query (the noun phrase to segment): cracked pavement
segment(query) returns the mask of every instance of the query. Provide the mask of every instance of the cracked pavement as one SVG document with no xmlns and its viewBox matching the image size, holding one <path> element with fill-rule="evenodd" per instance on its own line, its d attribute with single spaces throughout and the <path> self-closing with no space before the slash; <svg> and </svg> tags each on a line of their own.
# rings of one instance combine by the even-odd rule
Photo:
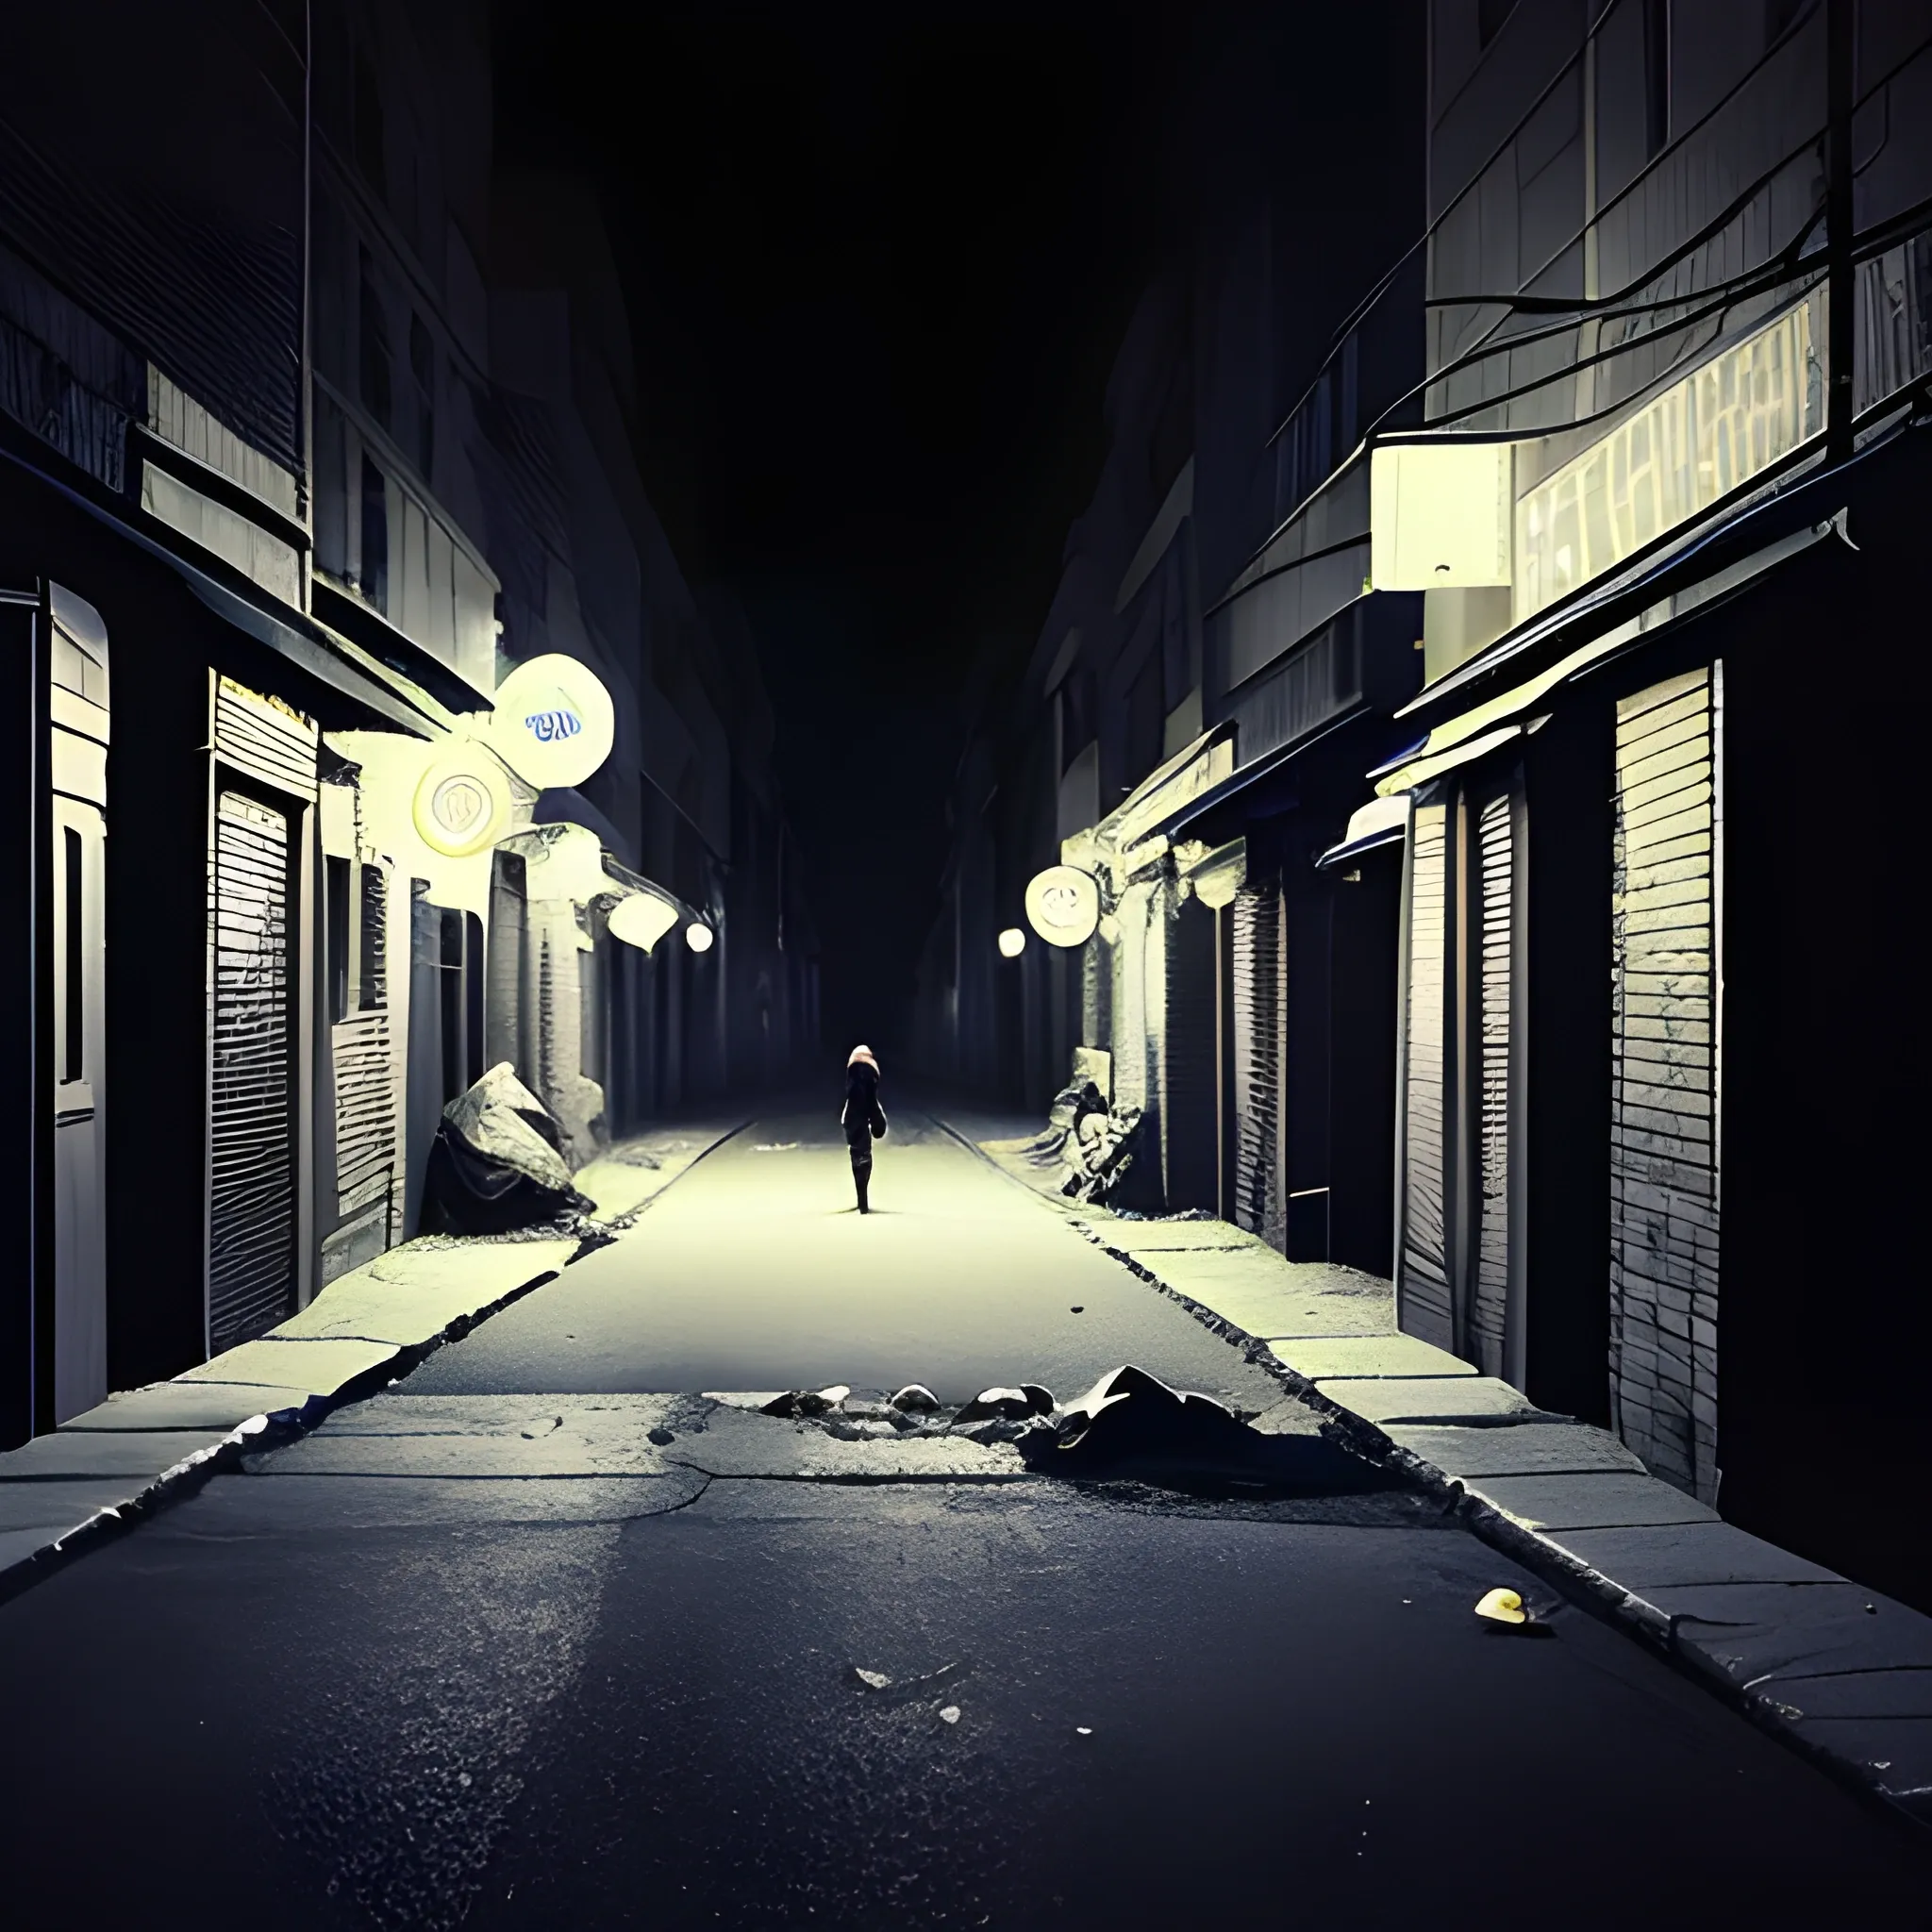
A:
<svg viewBox="0 0 1932 1932">
<path fill-rule="evenodd" d="M 1144 1481 L 1066 1481 L 1030 1468 L 1014 1446 L 928 1427 L 865 1434 L 756 1413 L 764 1393 L 839 1381 L 881 1391 L 918 1379 L 954 1406 L 988 1385 L 1042 1381 L 1065 1403 L 1122 1359 L 1305 1436 L 1319 1424 L 1277 1381 L 948 1137 L 895 1115 L 867 1221 L 847 1212 L 842 1148 L 824 1123 L 764 1119 L 680 1178 L 620 1238 L 298 1441 L 260 1453 L 0 1608 L 0 1705 L 9 1716 L 8 1862 L 74 1924 L 193 1924 L 255 1913 L 287 1927 L 1116 1925 L 1347 1912 L 1363 1924 L 1554 1919 L 1565 1924 L 1923 1921 L 1924 1848 L 1637 1645 L 1481 1544 L 1418 1492 L 1195 1494 Z M 1471 1606 L 1494 1586 L 1520 1590 L 1550 1635 L 1535 1643 L 1480 1625 Z"/>
</svg>

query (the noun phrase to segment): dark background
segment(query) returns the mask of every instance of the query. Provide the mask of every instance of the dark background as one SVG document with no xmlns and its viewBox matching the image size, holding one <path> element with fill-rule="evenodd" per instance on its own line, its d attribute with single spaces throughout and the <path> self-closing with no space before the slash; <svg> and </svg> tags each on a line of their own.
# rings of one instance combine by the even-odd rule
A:
<svg viewBox="0 0 1932 1932">
<path fill-rule="evenodd" d="M 892 13 L 711 5 L 624 12 L 508 0 L 498 21 L 496 132 L 507 159 L 591 172 L 617 245 L 639 358 L 640 467 L 688 576 L 728 583 L 748 608 L 778 720 L 778 770 L 815 892 L 828 1043 L 864 1037 L 889 1053 L 899 1035 L 945 848 L 943 798 L 975 708 L 1023 666 L 1055 590 L 1069 526 L 1088 502 L 1105 454 L 1102 397 L 1115 350 L 1141 286 L 1258 195 L 1307 232 L 1290 366 L 1312 372 L 1334 325 L 1421 226 L 1423 25 L 1414 0 L 1332 7 L 924 6 Z"/>
</svg>

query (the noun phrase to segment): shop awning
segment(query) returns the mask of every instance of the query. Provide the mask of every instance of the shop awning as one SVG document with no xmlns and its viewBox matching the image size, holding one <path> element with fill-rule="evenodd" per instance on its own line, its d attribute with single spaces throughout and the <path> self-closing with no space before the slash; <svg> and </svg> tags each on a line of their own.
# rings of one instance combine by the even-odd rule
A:
<svg viewBox="0 0 1932 1932">
<path fill-rule="evenodd" d="M 200 601 L 223 620 L 283 657 L 310 677 L 346 696 L 367 711 L 418 737 L 432 739 L 449 727 L 450 714 L 433 698 L 412 686 L 399 692 L 397 677 L 358 646 L 299 611 L 281 615 L 262 607 L 91 497 L 9 452 L 0 453 L 120 538 L 173 569 Z"/>
<path fill-rule="evenodd" d="M 1398 795 L 1375 798 L 1357 809 L 1351 817 L 1342 840 L 1321 855 L 1316 861 L 1317 869 L 1329 869 L 1376 848 L 1405 840 L 1407 830 L 1410 802 L 1406 791 Z"/>
<path fill-rule="evenodd" d="M 1100 821 L 1090 836 L 1103 848 L 1124 853 L 1167 827 L 1198 798 L 1230 775 L 1234 766 L 1234 730 L 1230 722 L 1210 728 L 1144 779 L 1122 804 Z"/>
</svg>

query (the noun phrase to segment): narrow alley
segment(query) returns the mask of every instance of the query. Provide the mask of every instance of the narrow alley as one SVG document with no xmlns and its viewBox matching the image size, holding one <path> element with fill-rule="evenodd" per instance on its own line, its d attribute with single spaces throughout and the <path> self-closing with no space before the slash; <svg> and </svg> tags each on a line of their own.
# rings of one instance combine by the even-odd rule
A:
<svg viewBox="0 0 1932 1932">
<path fill-rule="evenodd" d="M 933 1118 L 905 1109 L 879 1153 L 878 1212 L 860 1222 L 824 1110 L 752 1121 L 669 1185 L 624 1234 L 298 1441 L 242 1457 L 195 1493 L 0 1607 L 0 1703 L 9 1714 L 9 1865 L 83 1924 L 272 1918 L 282 1926 L 1141 1924 L 1324 1910 L 1392 1925 L 1447 1900 L 1509 1919 L 1563 1895 L 1566 1924 L 1621 1926 L 1660 1892 L 1772 1924 L 1826 1910 L 1907 1924 L 1923 1898 L 1924 1861 L 1900 1834 L 1671 1668 L 1482 1542 L 1406 1484 L 1299 1496 L 1262 1485 L 1060 1477 L 965 1429 L 867 1423 L 897 1385 L 919 1379 L 951 1410 L 985 1385 L 1044 1380 L 1063 1403 L 1122 1358 L 1307 1438 L 1318 1413 Z M 852 1391 L 816 1422 L 758 1414 L 775 1391 L 839 1380 Z M 1470 1607 L 1499 1585 L 1524 1594 L 1545 1641 L 1481 1624 Z M 101 1854 L 76 1864 L 67 1849 L 76 1817 Z"/>
</svg>

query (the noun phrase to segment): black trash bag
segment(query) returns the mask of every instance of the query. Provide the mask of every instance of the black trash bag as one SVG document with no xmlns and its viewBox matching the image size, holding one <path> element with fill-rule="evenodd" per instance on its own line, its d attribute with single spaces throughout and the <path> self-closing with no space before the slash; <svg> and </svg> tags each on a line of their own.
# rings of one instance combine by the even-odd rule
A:
<svg viewBox="0 0 1932 1932">
<path fill-rule="evenodd" d="M 1022 1457 L 1036 1469 L 1061 1474 L 1141 1475 L 1172 1482 L 1176 1476 L 1233 1483 L 1287 1494 L 1346 1495 L 1399 1487 L 1397 1479 L 1324 1436 L 1266 1434 L 1251 1427 L 1223 1403 L 1203 1393 L 1174 1389 L 1130 1363 L 1104 1374 L 1087 1394 L 1058 1412 L 1052 1426 L 1021 1443 Z"/>
<path fill-rule="evenodd" d="M 445 1107 L 425 1171 L 425 1222 L 433 1221 L 440 1231 L 470 1235 L 494 1234 L 594 1211 L 595 1204 L 575 1190 L 556 1121 L 505 1062 L 492 1068 Z"/>
</svg>

